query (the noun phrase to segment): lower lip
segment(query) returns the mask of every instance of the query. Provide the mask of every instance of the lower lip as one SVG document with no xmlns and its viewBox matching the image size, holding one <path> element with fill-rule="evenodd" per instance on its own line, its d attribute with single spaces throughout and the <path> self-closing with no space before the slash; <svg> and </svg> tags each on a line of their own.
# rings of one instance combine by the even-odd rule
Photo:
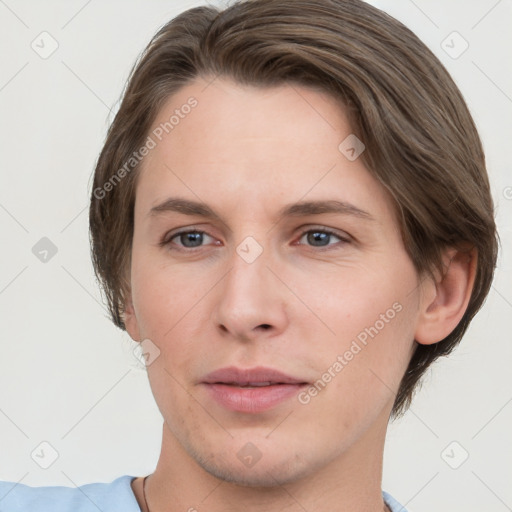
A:
<svg viewBox="0 0 512 512">
<path fill-rule="evenodd" d="M 258 413 L 269 409 L 296 395 L 305 384 L 280 384 L 261 387 L 249 388 L 243 388 L 232 385 L 220 384 L 205 384 L 211 395 L 219 404 L 230 410 L 248 413 Z"/>
</svg>

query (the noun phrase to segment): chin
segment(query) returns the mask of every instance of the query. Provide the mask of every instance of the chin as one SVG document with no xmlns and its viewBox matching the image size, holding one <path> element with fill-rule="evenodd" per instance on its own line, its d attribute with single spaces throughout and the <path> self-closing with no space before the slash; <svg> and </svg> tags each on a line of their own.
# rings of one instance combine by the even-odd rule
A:
<svg viewBox="0 0 512 512">
<path fill-rule="evenodd" d="M 226 456 L 229 450 L 211 454 L 207 458 L 202 454 L 195 453 L 191 454 L 197 463 L 207 472 L 218 479 L 244 487 L 263 487 L 268 488 L 277 487 L 294 482 L 306 477 L 315 470 L 314 464 L 308 464 L 294 449 L 283 453 L 259 453 L 260 457 L 255 463 L 248 461 L 246 465 L 243 461 L 247 454 L 257 455 L 255 449 L 249 445 L 235 453 L 233 457 Z"/>
<path fill-rule="evenodd" d="M 227 465 L 221 465 L 210 461 L 203 465 L 203 469 L 212 475 L 219 479 L 239 486 L 256 488 L 261 487 L 268 488 L 277 487 L 297 481 L 304 477 L 309 473 L 306 468 L 298 469 L 300 468 L 291 469 L 289 466 L 289 461 L 285 461 L 281 464 L 275 464 L 271 466 L 262 464 L 258 469 L 254 468 L 244 468 L 239 466 Z"/>
</svg>

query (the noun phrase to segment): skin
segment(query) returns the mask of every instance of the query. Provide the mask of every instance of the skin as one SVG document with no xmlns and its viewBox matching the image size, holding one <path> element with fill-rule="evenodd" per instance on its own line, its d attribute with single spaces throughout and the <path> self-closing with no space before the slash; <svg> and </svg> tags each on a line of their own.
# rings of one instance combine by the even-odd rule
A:
<svg viewBox="0 0 512 512">
<path fill-rule="evenodd" d="M 156 469 L 145 485 L 150 512 L 198 510 L 219 511 L 386 511 L 381 494 L 382 458 L 386 429 L 395 394 L 417 342 L 436 343 L 454 329 L 466 309 L 474 278 L 476 260 L 451 250 L 445 253 L 446 272 L 435 279 L 420 279 L 403 245 L 390 196 L 358 159 L 350 162 L 337 148 L 352 131 L 341 105 L 327 94 L 300 85 L 260 88 L 243 86 L 221 77 L 213 81 L 199 78 L 168 99 L 152 127 L 164 122 L 193 95 L 199 103 L 144 159 L 136 190 L 135 219 L 130 276 L 131 288 L 125 315 L 127 330 L 134 341 L 150 340 L 161 352 L 148 367 L 148 378 L 157 404 L 164 418 L 161 453 Z M 229 411 L 210 399 L 200 381 L 211 371 L 230 365 L 242 367 L 269 366 L 314 384 L 349 347 L 354 339 L 397 302 L 402 308 L 309 403 L 304 404 L 294 397 L 263 413 L 251 414 Z M 348 202 L 372 216 L 372 220 L 347 214 L 327 213 L 277 219 L 277 211 L 290 202 L 333 199 Z M 219 214 L 219 220 L 170 211 L 151 216 L 150 210 L 171 196 L 203 202 Z M 264 251 L 250 264 L 235 249 L 250 235 Z M 251 468 L 242 464 L 236 454 L 250 441 L 262 456 Z M 204 231 L 196 247 L 186 236 L 170 238 L 177 230 Z M 141 510 L 145 511 L 141 476 L 131 483 Z M 338 234 L 317 241 L 315 228 L 329 228 Z"/>
</svg>

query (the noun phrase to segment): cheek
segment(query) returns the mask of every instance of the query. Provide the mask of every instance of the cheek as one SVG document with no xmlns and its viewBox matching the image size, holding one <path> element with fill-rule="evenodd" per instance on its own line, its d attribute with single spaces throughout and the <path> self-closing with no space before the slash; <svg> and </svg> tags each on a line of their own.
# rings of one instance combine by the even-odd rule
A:
<svg viewBox="0 0 512 512">
<path fill-rule="evenodd" d="M 415 271 L 407 261 L 392 268 L 381 261 L 372 265 L 347 265 L 343 267 L 330 267 L 330 271 L 318 273 L 312 272 L 302 275 L 300 279 L 294 279 L 294 292 L 323 325 L 332 332 L 328 338 L 335 343 L 354 339 L 359 335 L 363 342 L 369 331 L 375 335 L 375 327 L 378 333 L 391 330 L 389 326 L 405 315 L 401 314 L 406 301 L 410 301 L 408 295 L 416 283 Z M 296 321 L 305 323 L 297 314 Z"/>
<path fill-rule="evenodd" d="M 396 264 L 362 268 L 356 266 L 340 270 L 335 278 L 315 280 L 315 287 L 305 281 L 298 292 L 330 331 L 315 320 L 316 340 L 319 332 L 326 332 L 321 337 L 322 343 L 315 343 L 315 367 L 320 373 L 322 381 L 336 381 L 331 390 L 340 396 L 353 396 L 352 405 L 357 406 L 357 402 L 388 399 L 392 396 L 392 391 L 396 390 L 410 359 L 414 341 L 414 329 L 417 319 L 416 295 L 414 291 L 418 280 L 415 270 L 410 260 L 397 258 Z M 299 320 L 299 332 L 306 325 L 304 320 Z"/>
<path fill-rule="evenodd" d="M 186 275 L 184 267 L 176 266 L 171 266 L 160 259 L 141 251 L 141 255 L 134 253 L 132 268 L 132 285 L 133 301 L 141 334 L 151 339 L 161 340 L 170 335 L 175 326 L 185 317 L 193 316 L 195 312 L 195 305 L 202 299 L 209 285 L 203 280 L 207 277 L 195 272 L 192 280 L 189 271 Z"/>
<path fill-rule="evenodd" d="M 391 408 L 401 380 L 410 359 L 413 342 L 410 323 L 412 316 L 402 297 L 402 302 L 396 301 L 389 308 L 386 300 L 382 301 L 383 309 L 376 303 L 374 309 L 368 309 L 363 313 L 357 309 L 339 316 L 335 327 L 337 335 L 329 345 L 323 347 L 321 351 L 315 351 L 314 363 L 318 376 L 309 395 L 302 397 L 302 403 L 308 403 L 309 417 L 322 418 L 339 432 L 343 431 L 348 435 L 354 434 L 371 425 L 383 410 Z M 381 311 L 387 322 L 380 317 Z"/>
</svg>

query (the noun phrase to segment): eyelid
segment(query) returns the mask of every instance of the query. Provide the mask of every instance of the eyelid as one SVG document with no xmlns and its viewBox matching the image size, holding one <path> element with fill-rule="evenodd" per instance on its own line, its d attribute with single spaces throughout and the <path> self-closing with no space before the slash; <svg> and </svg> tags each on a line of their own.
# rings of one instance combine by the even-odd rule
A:
<svg viewBox="0 0 512 512">
<path fill-rule="evenodd" d="M 300 227 L 301 238 L 305 234 L 312 231 L 315 232 L 320 232 L 330 234 L 335 236 L 343 240 L 348 241 L 352 241 L 353 237 L 346 232 L 341 230 L 336 229 L 327 227 L 322 225 L 314 225 L 312 226 L 308 225 Z"/>
<path fill-rule="evenodd" d="M 349 244 L 354 242 L 354 238 L 345 232 L 341 232 L 324 226 L 308 226 L 307 228 L 301 229 L 300 234 L 297 240 L 299 241 L 306 235 L 311 232 L 315 232 L 324 233 L 335 237 L 339 239 L 339 242 L 333 244 L 329 244 L 325 246 L 312 246 L 307 244 L 303 244 L 295 243 L 295 245 L 303 245 L 309 249 L 316 251 L 314 252 L 328 251 L 337 247 L 341 244 L 342 245 Z"/>
<path fill-rule="evenodd" d="M 172 230 L 164 234 L 164 235 L 158 245 L 163 246 L 169 245 L 173 239 L 180 236 L 180 235 L 192 233 L 197 233 L 208 236 L 213 239 L 215 238 L 206 231 L 197 227 L 192 226 L 188 226 L 185 228 L 179 229 L 176 231 Z M 180 248 L 188 251 L 192 251 L 195 249 L 199 249 L 204 246 L 202 246 L 195 248 L 189 248 L 182 246 L 177 245 Z"/>
</svg>

